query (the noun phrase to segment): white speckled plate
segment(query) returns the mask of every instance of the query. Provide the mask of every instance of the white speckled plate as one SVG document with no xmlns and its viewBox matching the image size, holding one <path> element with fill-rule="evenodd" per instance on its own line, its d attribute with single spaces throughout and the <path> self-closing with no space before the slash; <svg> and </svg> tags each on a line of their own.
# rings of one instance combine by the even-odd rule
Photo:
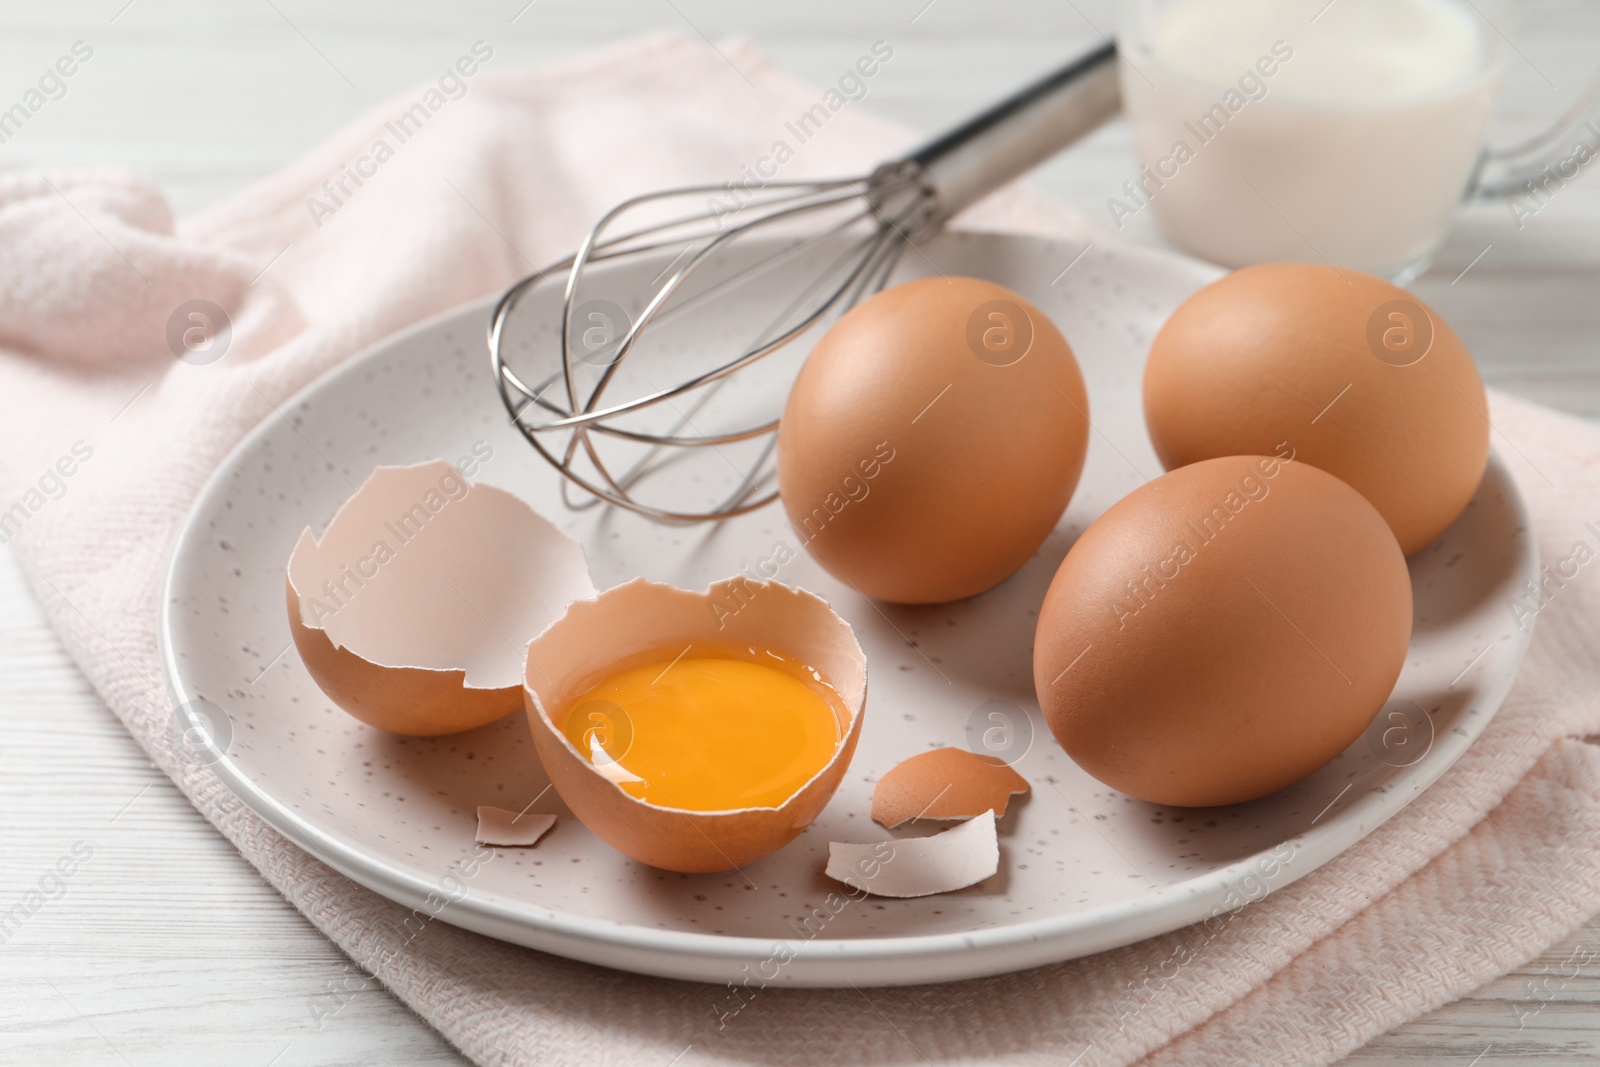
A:
<svg viewBox="0 0 1600 1067">
<path fill-rule="evenodd" d="M 372 467 L 493 450 L 474 477 L 515 491 L 584 542 L 601 589 L 637 574 L 694 588 L 752 565 L 792 538 L 776 505 L 717 527 L 664 527 L 609 510 L 568 511 L 560 502 L 557 477 L 510 428 L 493 387 L 483 340 L 488 304 L 465 307 L 399 335 L 316 382 L 250 435 L 223 465 L 199 499 L 172 559 L 162 624 L 165 664 L 177 705 L 217 707 L 211 729 L 187 735 L 229 786 L 270 823 L 357 881 L 434 919 L 554 953 L 649 974 L 713 981 L 736 980 L 745 966 L 775 982 L 806 986 L 925 983 L 998 973 L 1120 946 L 1240 905 L 1306 874 L 1373 830 L 1434 781 L 1480 733 L 1507 691 L 1530 634 L 1516 627 L 1506 602 L 1537 569 L 1521 500 L 1503 465 L 1493 459 L 1474 503 L 1440 540 L 1410 561 L 1417 603 L 1414 644 L 1392 701 L 1365 736 L 1308 780 L 1260 802 L 1208 810 L 1166 810 L 1110 791 L 1076 768 L 1046 732 L 1033 698 L 1030 662 L 1034 617 L 1050 578 L 1076 534 L 1112 502 L 1160 470 L 1143 430 L 1138 389 L 1144 349 L 1172 307 L 1216 272 L 1183 258 L 1121 245 L 1096 245 L 1056 284 L 1050 283 L 1085 250 L 1076 244 L 1011 236 L 948 233 L 902 263 L 906 275 L 939 270 L 991 278 L 1021 292 L 1052 316 L 1075 347 L 1089 385 L 1095 427 L 1083 480 L 1061 525 L 1023 570 L 991 593 L 954 605 L 913 609 L 872 605 L 796 552 L 777 577 L 821 593 L 855 626 L 869 658 L 873 686 L 859 748 L 845 782 L 820 818 L 791 845 L 738 873 L 690 876 L 650 870 L 612 851 L 572 818 L 546 785 L 521 713 L 471 733 L 438 739 L 400 739 L 366 727 L 330 705 L 289 647 L 283 566 L 302 527 L 320 529 Z M 891 837 L 867 817 L 872 782 L 898 760 L 936 744 L 959 745 L 1008 720 L 1016 766 L 1034 785 L 1003 820 L 1001 873 L 965 891 L 917 900 L 843 900 L 822 873 L 828 840 L 869 841 Z M 564 816 L 534 849 L 499 849 L 473 863 L 476 806 L 523 807 L 538 798 L 532 809 Z"/>
</svg>

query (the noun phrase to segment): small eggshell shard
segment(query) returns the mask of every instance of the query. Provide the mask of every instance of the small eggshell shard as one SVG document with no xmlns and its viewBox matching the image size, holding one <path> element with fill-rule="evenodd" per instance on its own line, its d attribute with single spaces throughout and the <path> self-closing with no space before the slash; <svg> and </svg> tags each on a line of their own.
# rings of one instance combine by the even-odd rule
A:
<svg viewBox="0 0 1600 1067">
<path fill-rule="evenodd" d="M 990 810 L 953 828 L 929 837 L 904 839 L 866 844 L 830 842 L 827 876 L 862 891 L 883 897 L 912 898 L 965 889 L 994 875 L 998 871 L 999 853 L 995 814 Z"/>
<path fill-rule="evenodd" d="M 777 583 L 763 583 L 737 577 L 695 592 L 635 578 L 592 599 L 576 601 L 528 646 L 524 693 L 535 749 L 558 794 L 585 826 L 617 850 L 649 866 L 685 873 L 717 872 L 742 867 L 784 846 L 809 825 L 834 794 L 854 753 L 860 733 L 866 693 L 866 660 L 850 626 L 814 594 Z M 618 782 L 617 766 L 597 766 L 590 754 L 580 752 L 552 718 L 597 678 L 624 662 L 667 649 L 665 659 L 690 648 L 696 653 L 749 648 L 772 650 L 808 666 L 837 693 L 850 717 L 830 761 L 781 805 L 708 812 L 658 806 L 628 794 Z"/>
<path fill-rule="evenodd" d="M 294 643 L 314 680 L 337 705 L 367 724 L 402 735 L 433 736 L 468 730 L 499 719 L 519 707 L 525 643 L 577 599 L 595 595 L 581 546 L 511 493 L 492 486 L 471 484 L 450 462 L 435 460 L 412 466 L 379 466 L 335 515 L 320 540 L 304 530 L 288 561 L 286 580 L 288 614 Z"/>
<path fill-rule="evenodd" d="M 475 842 L 500 847 L 523 847 L 535 845 L 556 823 L 557 815 L 545 813 L 520 813 L 492 806 L 479 806 L 477 810 L 478 824 Z"/>
<path fill-rule="evenodd" d="M 917 754 L 899 763 L 881 777 L 873 792 L 871 818 L 890 830 L 912 819 L 952 820 L 971 819 L 991 810 L 997 818 L 1004 816 L 1011 796 L 1028 792 L 1029 782 L 1000 759 L 956 748 L 944 747 Z"/>
</svg>

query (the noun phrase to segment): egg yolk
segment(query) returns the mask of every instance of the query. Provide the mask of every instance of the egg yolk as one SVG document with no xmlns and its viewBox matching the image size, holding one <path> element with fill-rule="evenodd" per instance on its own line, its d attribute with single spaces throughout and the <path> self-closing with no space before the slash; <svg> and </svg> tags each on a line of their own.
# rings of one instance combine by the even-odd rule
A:
<svg viewBox="0 0 1600 1067">
<path fill-rule="evenodd" d="M 560 727 L 567 738 L 628 794 L 657 806 L 699 811 L 781 806 L 832 759 L 850 716 L 837 694 L 802 666 L 769 653 L 762 661 L 685 655 L 617 672 L 572 701 Z"/>
</svg>

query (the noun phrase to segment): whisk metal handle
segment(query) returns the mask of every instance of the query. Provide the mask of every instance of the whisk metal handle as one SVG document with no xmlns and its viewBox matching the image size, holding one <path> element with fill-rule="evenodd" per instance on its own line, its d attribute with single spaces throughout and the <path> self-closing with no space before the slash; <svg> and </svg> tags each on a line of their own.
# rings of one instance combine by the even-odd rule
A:
<svg viewBox="0 0 1600 1067">
<path fill-rule="evenodd" d="M 1029 170 L 1103 124 L 1121 109 L 1113 42 L 1109 42 L 1017 92 L 913 152 L 901 162 L 918 165 L 935 192 L 934 224 L 941 222 L 994 189 Z"/>
</svg>

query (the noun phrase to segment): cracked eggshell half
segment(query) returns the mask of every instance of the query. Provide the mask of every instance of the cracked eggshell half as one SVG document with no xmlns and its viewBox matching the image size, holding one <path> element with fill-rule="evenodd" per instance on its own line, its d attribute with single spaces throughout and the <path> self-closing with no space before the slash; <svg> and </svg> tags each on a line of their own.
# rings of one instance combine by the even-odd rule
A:
<svg viewBox="0 0 1600 1067">
<path fill-rule="evenodd" d="M 337 705 L 365 723 L 397 734 L 419 736 L 450 734 L 484 725 L 518 709 L 526 642 L 561 614 L 573 600 L 595 595 L 582 547 L 513 494 L 492 486 L 471 484 L 450 462 L 436 460 L 409 466 L 380 466 L 337 512 L 319 541 L 307 527 L 288 561 L 286 588 L 289 620 L 294 642 L 312 678 Z"/>
<path fill-rule="evenodd" d="M 860 733 L 866 693 L 866 660 L 850 626 L 816 595 L 778 583 L 760 583 L 737 577 L 694 592 L 635 578 L 592 599 L 578 601 L 529 644 L 524 682 L 529 724 L 539 757 L 557 792 L 583 825 L 620 852 L 653 867 L 685 873 L 719 872 L 748 864 L 783 847 L 809 825 L 833 796 L 852 758 Z M 662 807 L 631 796 L 571 743 L 552 718 L 593 682 L 618 664 L 653 651 L 689 646 L 711 651 L 750 647 L 770 649 L 809 665 L 839 695 L 850 717 L 830 761 L 780 806 L 709 812 Z"/>
</svg>

